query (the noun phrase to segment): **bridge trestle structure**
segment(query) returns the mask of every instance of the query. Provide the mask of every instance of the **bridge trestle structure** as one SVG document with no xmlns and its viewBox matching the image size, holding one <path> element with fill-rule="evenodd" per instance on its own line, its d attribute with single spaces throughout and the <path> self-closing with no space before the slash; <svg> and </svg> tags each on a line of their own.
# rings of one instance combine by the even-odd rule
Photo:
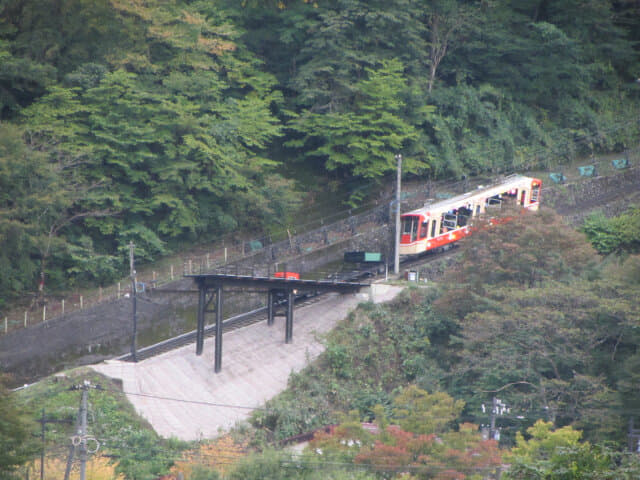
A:
<svg viewBox="0 0 640 480">
<path fill-rule="evenodd" d="M 219 373 L 222 367 L 222 335 L 223 320 L 222 315 L 223 309 L 224 293 L 230 291 L 239 291 L 264 292 L 267 296 L 267 323 L 269 327 L 273 326 L 275 317 L 283 309 L 285 318 L 285 344 L 293 342 L 293 331 L 294 307 L 296 298 L 305 294 L 318 294 L 331 292 L 346 293 L 354 293 L 365 287 L 370 287 L 370 284 L 353 282 L 306 280 L 287 278 L 263 277 L 209 273 L 202 274 L 186 274 L 185 278 L 192 278 L 198 288 L 199 301 L 197 310 L 196 355 L 202 355 L 204 346 L 206 314 L 211 313 L 215 315 L 214 372 Z"/>
</svg>

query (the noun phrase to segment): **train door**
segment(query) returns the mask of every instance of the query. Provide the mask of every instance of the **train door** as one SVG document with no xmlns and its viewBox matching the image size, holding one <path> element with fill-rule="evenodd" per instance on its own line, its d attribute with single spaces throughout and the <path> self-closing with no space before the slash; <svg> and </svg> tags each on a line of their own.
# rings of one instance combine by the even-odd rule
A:
<svg viewBox="0 0 640 480">
<path fill-rule="evenodd" d="M 429 222 L 428 220 L 424 220 L 421 224 L 420 229 L 419 236 L 418 234 L 418 239 L 422 239 L 427 238 L 428 234 L 428 226 Z"/>
<path fill-rule="evenodd" d="M 520 205 L 524 207 L 525 206 L 526 198 L 526 193 L 527 193 L 526 189 L 522 189 L 521 191 L 520 200 Z"/>
<path fill-rule="evenodd" d="M 537 203 L 539 200 L 540 189 L 540 185 L 536 183 L 535 182 L 532 186 L 531 199 L 531 203 Z"/>
<path fill-rule="evenodd" d="M 434 238 L 436 236 L 437 228 L 437 219 L 433 219 L 432 222 L 431 227 L 430 238 Z"/>
</svg>

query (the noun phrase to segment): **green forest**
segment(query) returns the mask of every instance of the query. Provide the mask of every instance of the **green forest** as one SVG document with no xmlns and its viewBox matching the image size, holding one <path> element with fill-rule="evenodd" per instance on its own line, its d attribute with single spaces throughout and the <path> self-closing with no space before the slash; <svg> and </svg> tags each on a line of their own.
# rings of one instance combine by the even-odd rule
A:
<svg viewBox="0 0 640 480">
<path fill-rule="evenodd" d="M 138 416 L 117 384 L 86 369 L 78 369 L 40 382 L 11 396 L 0 386 L 0 473 L 20 478 L 38 474 L 38 451 L 45 447 L 47 478 L 62 479 L 72 426 L 49 426 L 45 444 L 34 436 L 40 416 L 62 421 L 76 412 L 80 391 L 71 387 L 89 379 L 94 386 L 89 393 L 90 432 L 103 443 L 100 453 L 90 455 L 91 480 L 106 479 L 169 480 L 420 480 L 635 480 L 640 478 L 640 457 L 635 450 L 640 439 L 640 304 L 636 301 L 640 292 L 640 208 L 609 220 L 592 215 L 581 232 L 567 227 L 561 217 L 544 209 L 480 231 L 462 243 L 459 255 L 442 262 L 443 275 L 434 283 L 405 282 L 406 289 L 391 303 L 363 303 L 323 339 L 326 351 L 303 370 L 290 376 L 287 389 L 253 412 L 249 418 L 217 439 L 187 442 L 161 438 Z M 283 447 L 282 441 L 295 435 L 316 431 L 309 444 L 301 453 Z M 603 237 L 614 253 L 603 257 L 595 252 Z M 628 437 L 629 421 L 635 421 L 635 437 Z M 634 232 L 634 244 L 627 243 L 627 232 Z M 619 238 L 610 233 L 617 226 L 623 231 Z"/>
<path fill-rule="evenodd" d="M 148 262 L 198 243 L 209 242 L 235 231 L 261 232 L 293 220 L 305 193 L 326 189 L 345 192 L 350 206 L 376 195 L 383 179 L 395 168 L 394 154 L 403 153 L 405 175 L 431 179 L 452 179 L 482 173 L 502 173 L 567 162 L 576 157 L 636 147 L 639 132 L 640 90 L 640 8 L 634 0 L 517 0 L 287 0 L 248 0 L 233 2 L 206 0 L 0 0 L 0 283 L 0 306 L 44 288 L 54 292 L 82 285 L 106 285 L 128 272 L 128 244 L 134 242 L 139 262 Z"/>
</svg>

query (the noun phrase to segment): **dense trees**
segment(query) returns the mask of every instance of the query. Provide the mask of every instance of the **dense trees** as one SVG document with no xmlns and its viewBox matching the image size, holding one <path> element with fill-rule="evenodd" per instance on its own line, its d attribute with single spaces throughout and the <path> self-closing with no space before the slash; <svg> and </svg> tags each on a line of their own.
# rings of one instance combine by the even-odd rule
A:
<svg viewBox="0 0 640 480">
<path fill-rule="evenodd" d="M 32 436 L 33 426 L 28 419 L 23 410 L 19 407 L 14 394 L 8 391 L 4 385 L 4 378 L 0 378 L 0 401 L 2 405 L 0 412 L 0 478 L 6 479 L 19 478 L 13 475 L 15 470 L 32 456 L 36 451 Z"/>
<path fill-rule="evenodd" d="M 417 414 L 443 391 L 465 404 L 458 421 L 489 424 L 486 407 L 496 395 L 511 408 L 510 414 L 498 419 L 504 445 L 515 442 L 515 435 L 541 419 L 560 427 L 570 425 L 583 432 L 584 438 L 595 444 L 607 439 L 626 445 L 627 420 L 640 414 L 638 399 L 638 306 L 635 300 L 639 289 L 638 256 L 600 260 L 584 235 L 569 228 L 556 216 L 544 211 L 535 214 L 519 216 L 507 223 L 482 230 L 465 241 L 463 256 L 448 268 L 440 288 L 411 290 L 391 306 L 363 306 L 327 338 L 327 350 L 319 363 L 291 379 L 290 390 L 268 403 L 268 411 L 254 414 L 253 424 L 278 438 L 336 421 L 335 411 L 357 410 L 360 419 L 380 418 L 381 409 L 403 429 L 422 434 L 414 425 L 430 426 L 432 421 Z M 410 381 L 434 395 L 428 400 L 410 389 L 398 397 L 395 392 Z M 437 415 L 445 425 L 454 418 L 443 412 Z"/>
<path fill-rule="evenodd" d="M 13 1 L 0 1 L 0 109 L 4 196 L 0 205 L 3 252 L 0 261 L 7 265 L 2 300 L 39 288 L 44 277 L 47 287 L 62 288 L 81 282 L 108 283 L 122 270 L 125 246 L 134 240 L 141 261 L 149 260 L 188 243 L 210 239 L 249 224 L 259 227 L 291 213 L 296 194 L 281 172 L 333 178 L 332 185 L 348 185 L 350 202 L 359 203 L 394 166 L 393 155 L 403 152 L 405 173 L 437 177 L 507 170 L 630 145 L 637 140 L 638 75 L 637 6 L 632 2 L 512 2 L 363 0 L 210 2 L 185 0 L 134 2 L 117 0 Z M 25 186 L 18 164 L 38 172 Z"/>
<path fill-rule="evenodd" d="M 635 207 L 620 215 L 613 218 L 607 218 L 601 212 L 597 212 L 589 216 L 585 221 L 582 228 L 599 253 L 605 254 L 614 253 L 638 253 L 640 250 L 640 208 Z"/>
<path fill-rule="evenodd" d="M 10 297 L 46 284 L 60 289 L 81 281 L 109 282 L 119 274 L 127 243 L 134 241 L 140 261 L 150 260 L 186 241 L 201 241 L 257 221 L 258 226 L 278 215 L 295 203 L 291 185 L 275 172 L 276 164 L 263 155 L 273 138 L 280 134 L 280 127 L 270 108 L 279 101 L 271 75 L 260 72 L 260 64 L 236 40 L 233 28 L 218 9 L 208 3 L 182 4 L 74 1 L 41 7 L 26 1 L 2 6 L 5 28 L 3 75 L 5 89 L 3 115 L 21 125 L 1 124 L 3 201 L 0 205 L 3 221 L 3 261 L 9 263 L 2 298 Z M 40 79 L 17 80 L 18 60 L 41 65 L 31 73 Z M 247 208 L 256 204 L 265 204 L 264 210 L 248 219 Z M 70 16 L 62 16 L 58 9 L 70 9 Z M 22 76 L 30 75 L 28 68 L 22 68 Z"/>
</svg>

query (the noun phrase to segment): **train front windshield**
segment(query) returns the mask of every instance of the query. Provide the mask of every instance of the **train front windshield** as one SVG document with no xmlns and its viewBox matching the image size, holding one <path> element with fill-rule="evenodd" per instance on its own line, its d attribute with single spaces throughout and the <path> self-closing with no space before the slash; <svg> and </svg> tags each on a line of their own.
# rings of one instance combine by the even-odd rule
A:
<svg viewBox="0 0 640 480">
<path fill-rule="evenodd" d="M 409 243 L 414 241 L 417 239 L 417 235 L 420 218 L 419 216 L 408 215 L 402 217 L 402 228 L 401 243 Z"/>
</svg>

